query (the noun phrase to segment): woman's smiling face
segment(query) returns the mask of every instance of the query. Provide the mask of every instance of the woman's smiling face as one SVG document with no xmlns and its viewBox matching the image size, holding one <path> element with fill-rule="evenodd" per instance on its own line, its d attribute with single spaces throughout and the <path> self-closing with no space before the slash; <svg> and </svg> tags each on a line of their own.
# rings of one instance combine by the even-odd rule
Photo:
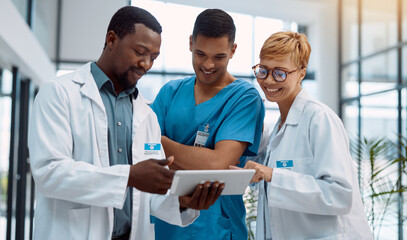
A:
<svg viewBox="0 0 407 240">
<path fill-rule="evenodd" d="M 258 82 L 266 97 L 269 102 L 275 102 L 279 104 L 290 103 L 295 99 L 296 95 L 300 92 L 301 88 L 301 82 L 305 74 L 305 69 L 301 69 L 299 70 L 287 75 L 286 80 L 282 82 L 276 82 L 271 73 L 264 79 L 257 79 Z M 289 72 L 300 68 L 294 64 L 290 57 L 283 59 L 261 59 L 260 64 L 268 69 L 272 69 L 276 68 Z"/>
</svg>

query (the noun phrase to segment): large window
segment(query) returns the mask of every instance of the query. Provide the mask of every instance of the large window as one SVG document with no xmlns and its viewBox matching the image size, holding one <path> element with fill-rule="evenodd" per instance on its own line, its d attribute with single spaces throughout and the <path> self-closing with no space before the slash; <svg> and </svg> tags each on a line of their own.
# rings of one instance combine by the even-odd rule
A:
<svg viewBox="0 0 407 240">
<path fill-rule="evenodd" d="M 362 162 L 359 169 L 361 189 L 369 222 L 376 239 L 402 239 L 407 230 L 403 229 L 406 198 L 405 194 L 389 194 L 375 195 L 373 202 L 370 194 L 382 192 L 391 185 L 393 190 L 401 189 L 406 185 L 406 180 L 397 186 L 397 179 L 407 177 L 402 164 L 391 164 L 392 160 L 402 157 L 406 157 L 406 153 L 399 154 L 397 150 L 405 142 L 397 139 L 407 139 L 406 109 L 407 73 L 407 30 L 406 0 L 391 0 L 387 1 L 375 0 L 340 0 L 341 10 L 341 57 L 340 74 L 342 118 L 349 135 L 353 137 L 353 148 L 361 150 L 364 146 L 374 150 L 378 145 L 367 143 L 363 139 L 374 141 L 384 139 L 394 143 L 384 155 L 378 155 L 367 159 L 357 155 L 354 156 L 358 163 Z M 392 165 L 378 175 L 381 178 L 375 181 L 370 180 L 377 176 L 363 171 L 364 167 L 371 168 L 372 158 L 377 170 L 384 165 Z M 365 191 L 366 182 L 372 183 L 376 187 L 375 192 Z M 369 166 L 365 166 L 367 162 Z"/>
<path fill-rule="evenodd" d="M 189 37 L 192 33 L 194 23 L 197 15 L 204 10 L 203 8 L 148 0 L 133 1 L 132 5 L 144 8 L 156 16 L 163 28 L 161 54 L 148 74 L 141 79 L 138 84 L 139 91 L 148 99 L 153 101 L 161 86 L 170 80 L 183 77 L 194 74 L 191 61 L 191 53 L 189 50 Z M 228 68 L 229 72 L 235 76 L 243 78 L 253 83 L 258 90 L 262 97 L 263 93 L 259 87 L 253 76 L 251 67 L 259 62 L 259 52 L 264 42 L 272 33 L 283 30 L 299 31 L 299 28 L 295 22 L 291 22 L 268 18 L 254 16 L 229 12 L 234 20 L 236 27 L 236 37 L 237 49 L 235 54 L 229 63 Z M 279 114 L 277 104 L 266 101 L 266 123 L 271 124 L 277 121 Z M 316 91 L 315 81 L 304 81 L 303 86 L 308 92 L 313 93 Z M 313 80 L 314 73 L 310 73 L 311 77 L 305 80 Z"/>
<path fill-rule="evenodd" d="M 4 70 L 0 69 L 0 234 L 0 239 L 5 237 L 6 227 L 7 205 L 7 195 L 9 162 L 10 144 L 11 110 L 11 103 L 12 81 L 12 74 L 8 70 Z"/>
</svg>

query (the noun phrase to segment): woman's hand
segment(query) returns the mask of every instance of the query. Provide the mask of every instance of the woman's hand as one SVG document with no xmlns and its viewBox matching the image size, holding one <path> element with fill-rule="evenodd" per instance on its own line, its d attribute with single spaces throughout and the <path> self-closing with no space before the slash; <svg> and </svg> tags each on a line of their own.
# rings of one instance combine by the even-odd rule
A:
<svg viewBox="0 0 407 240">
<path fill-rule="evenodd" d="M 251 183 L 256 183 L 264 179 L 265 181 L 270 182 L 272 178 L 273 168 L 270 168 L 268 167 L 252 161 L 248 161 L 244 167 L 244 169 L 255 169 L 256 172 L 255 173 L 251 180 Z M 232 169 L 241 169 L 241 168 L 234 166 L 228 166 Z"/>
</svg>

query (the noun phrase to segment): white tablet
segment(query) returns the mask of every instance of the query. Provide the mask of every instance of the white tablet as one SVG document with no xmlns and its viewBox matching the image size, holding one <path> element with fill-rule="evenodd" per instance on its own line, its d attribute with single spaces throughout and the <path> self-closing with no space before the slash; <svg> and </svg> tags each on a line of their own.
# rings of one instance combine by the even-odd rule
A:
<svg viewBox="0 0 407 240">
<path fill-rule="evenodd" d="M 192 194 L 194 190 L 198 184 L 203 183 L 207 181 L 213 182 L 217 181 L 223 183 L 225 183 L 225 187 L 220 195 L 239 195 L 244 193 L 249 183 L 255 172 L 255 169 L 243 169 L 239 170 L 231 169 L 229 170 L 179 170 L 175 172 L 175 173 L 170 191 L 170 194 L 181 196 L 188 195 Z"/>
</svg>

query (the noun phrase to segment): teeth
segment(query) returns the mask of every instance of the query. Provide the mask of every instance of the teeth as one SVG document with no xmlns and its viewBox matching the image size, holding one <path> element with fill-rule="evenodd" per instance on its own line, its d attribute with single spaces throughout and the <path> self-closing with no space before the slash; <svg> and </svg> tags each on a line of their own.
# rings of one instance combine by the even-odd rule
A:
<svg viewBox="0 0 407 240">
<path fill-rule="evenodd" d="M 280 89 L 273 89 L 267 88 L 266 87 L 267 91 L 274 92 L 278 91 Z"/>
<path fill-rule="evenodd" d="M 206 74 L 210 74 L 214 72 L 215 71 L 208 72 L 202 69 L 202 71 Z"/>
</svg>

